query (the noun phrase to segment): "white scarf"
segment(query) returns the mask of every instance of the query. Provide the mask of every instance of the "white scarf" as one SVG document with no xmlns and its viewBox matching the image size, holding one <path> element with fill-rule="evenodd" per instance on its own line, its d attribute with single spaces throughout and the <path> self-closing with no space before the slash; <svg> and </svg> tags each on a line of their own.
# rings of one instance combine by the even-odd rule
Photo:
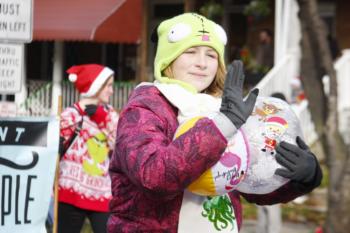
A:
<svg viewBox="0 0 350 233">
<path fill-rule="evenodd" d="M 212 233 L 216 232 L 229 233 L 238 233 L 238 228 L 237 221 L 235 217 L 233 207 L 229 197 L 227 194 L 221 196 L 209 197 L 197 195 L 185 190 L 180 211 L 179 218 L 178 233 Z M 177 119 L 180 124 L 191 118 L 199 116 L 213 117 L 219 110 L 221 105 L 221 99 L 207 94 L 193 94 L 177 84 L 165 84 L 155 81 L 154 84 L 167 99 L 175 106 L 179 109 L 179 111 Z"/>
</svg>

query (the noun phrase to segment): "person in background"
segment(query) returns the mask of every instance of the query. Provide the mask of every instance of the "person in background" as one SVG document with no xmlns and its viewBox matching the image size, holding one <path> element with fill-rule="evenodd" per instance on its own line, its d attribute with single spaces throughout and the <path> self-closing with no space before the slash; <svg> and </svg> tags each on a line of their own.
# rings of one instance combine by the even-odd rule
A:
<svg viewBox="0 0 350 233">
<path fill-rule="evenodd" d="M 90 221 L 92 228 L 95 233 L 102 233 L 106 232 L 106 223 L 109 216 L 109 211 L 108 207 L 111 196 L 111 182 L 108 170 L 110 155 L 114 147 L 118 119 L 118 115 L 111 105 L 108 104 L 113 93 L 114 72 L 110 68 L 96 64 L 84 64 L 71 67 L 66 71 L 69 75 L 69 80 L 74 83 L 76 89 L 80 95 L 80 100 L 64 110 L 61 115 L 60 128 L 61 144 L 61 158 L 59 166 L 59 180 L 58 233 L 79 233 L 87 217 Z"/>
<path fill-rule="evenodd" d="M 256 53 L 256 64 L 260 66 L 262 71 L 265 73 L 274 66 L 274 51 L 273 36 L 272 31 L 266 28 L 259 31 L 259 42 Z"/>
<path fill-rule="evenodd" d="M 275 92 L 271 94 L 271 97 L 277 98 L 282 100 L 286 102 L 287 102 L 287 100 L 284 94 L 280 92 Z"/>
<path fill-rule="evenodd" d="M 241 57 L 243 61 L 247 64 L 247 69 L 245 87 L 247 90 L 255 86 L 262 80 L 269 70 L 273 67 L 274 63 L 274 52 L 273 35 L 270 29 L 261 29 L 259 32 L 258 43 L 255 51 L 255 55 L 253 59 L 251 59 L 249 51 L 247 47 L 241 50 Z"/>
<path fill-rule="evenodd" d="M 257 89 L 250 92 L 245 100 L 242 95 L 242 89 L 244 78 L 242 61 L 234 61 L 226 75 L 224 52 L 227 39 L 226 34 L 222 27 L 203 16 L 193 13 L 185 13 L 162 22 L 152 37 L 157 44 L 157 49 L 154 65 L 156 82 L 140 84 L 133 92 L 120 114 L 115 149 L 112 156 L 109 170 L 112 181 L 112 199 L 110 205 L 111 214 L 107 227 L 109 233 L 132 232 L 238 232 L 242 223 L 242 208 L 240 200 L 241 195 L 250 202 L 262 205 L 287 202 L 312 190 L 320 184 L 322 174 L 316 159 L 301 140 L 297 138 L 298 147 L 283 141 L 277 147 L 279 161 L 285 169 L 276 170 L 276 174 L 289 178 L 291 181 L 272 193 L 265 195 L 244 194 L 235 190 L 222 196 L 212 197 L 200 196 L 187 192 L 186 188 L 208 169 L 218 162 L 227 145 L 227 139 L 234 135 L 245 122 L 252 112 L 258 93 Z M 177 118 L 180 106 L 188 101 L 184 96 L 190 96 L 194 98 L 199 95 L 208 95 L 221 100 L 213 117 L 204 117 L 196 121 L 190 129 L 175 139 L 175 133 L 179 125 Z M 286 157 L 292 161 L 293 165 L 288 164 Z M 203 215 L 204 211 L 209 215 Z"/>
</svg>

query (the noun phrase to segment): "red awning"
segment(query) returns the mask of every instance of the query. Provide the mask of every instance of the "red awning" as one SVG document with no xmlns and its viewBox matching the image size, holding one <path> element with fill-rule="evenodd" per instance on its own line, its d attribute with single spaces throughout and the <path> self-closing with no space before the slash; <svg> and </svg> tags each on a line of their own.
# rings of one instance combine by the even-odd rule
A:
<svg viewBox="0 0 350 233">
<path fill-rule="evenodd" d="M 127 43 L 139 43 L 141 36 L 141 28 L 142 0 L 34 0 L 34 25 L 33 40 L 68 40 L 89 41 L 104 42 Z"/>
</svg>

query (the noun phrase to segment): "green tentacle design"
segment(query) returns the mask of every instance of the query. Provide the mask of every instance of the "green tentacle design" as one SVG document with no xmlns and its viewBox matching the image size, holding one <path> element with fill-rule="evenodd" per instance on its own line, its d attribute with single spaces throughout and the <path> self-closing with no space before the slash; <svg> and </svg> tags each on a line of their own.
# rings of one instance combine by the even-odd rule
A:
<svg viewBox="0 0 350 233">
<path fill-rule="evenodd" d="M 231 230 L 233 230 L 234 226 L 235 217 L 233 213 L 233 208 L 228 196 L 226 195 L 222 195 L 224 196 L 207 197 L 207 200 L 203 203 L 203 207 L 204 211 L 202 211 L 202 216 L 206 218 L 211 222 L 212 222 L 216 230 L 221 231 L 222 229 L 226 229 L 231 223 L 232 227 Z"/>
</svg>

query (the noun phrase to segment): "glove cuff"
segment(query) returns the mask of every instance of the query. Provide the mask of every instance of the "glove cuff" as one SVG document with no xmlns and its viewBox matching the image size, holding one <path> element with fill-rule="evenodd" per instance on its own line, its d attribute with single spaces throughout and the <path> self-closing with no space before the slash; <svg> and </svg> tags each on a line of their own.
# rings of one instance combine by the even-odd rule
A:
<svg viewBox="0 0 350 233">
<path fill-rule="evenodd" d="M 228 139 L 232 137 L 237 131 L 237 129 L 230 119 L 224 114 L 222 112 L 218 112 L 212 119 L 217 127 L 226 139 Z"/>
<path fill-rule="evenodd" d="M 292 185 L 298 190 L 301 192 L 305 193 L 309 193 L 310 192 L 314 189 L 320 185 L 323 177 L 323 173 L 318 161 L 315 155 L 313 154 L 311 154 L 314 158 L 316 162 L 315 170 L 315 174 L 312 180 L 312 181 L 305 183 L 292 181 L 293 183 Z"/>
</svg>

